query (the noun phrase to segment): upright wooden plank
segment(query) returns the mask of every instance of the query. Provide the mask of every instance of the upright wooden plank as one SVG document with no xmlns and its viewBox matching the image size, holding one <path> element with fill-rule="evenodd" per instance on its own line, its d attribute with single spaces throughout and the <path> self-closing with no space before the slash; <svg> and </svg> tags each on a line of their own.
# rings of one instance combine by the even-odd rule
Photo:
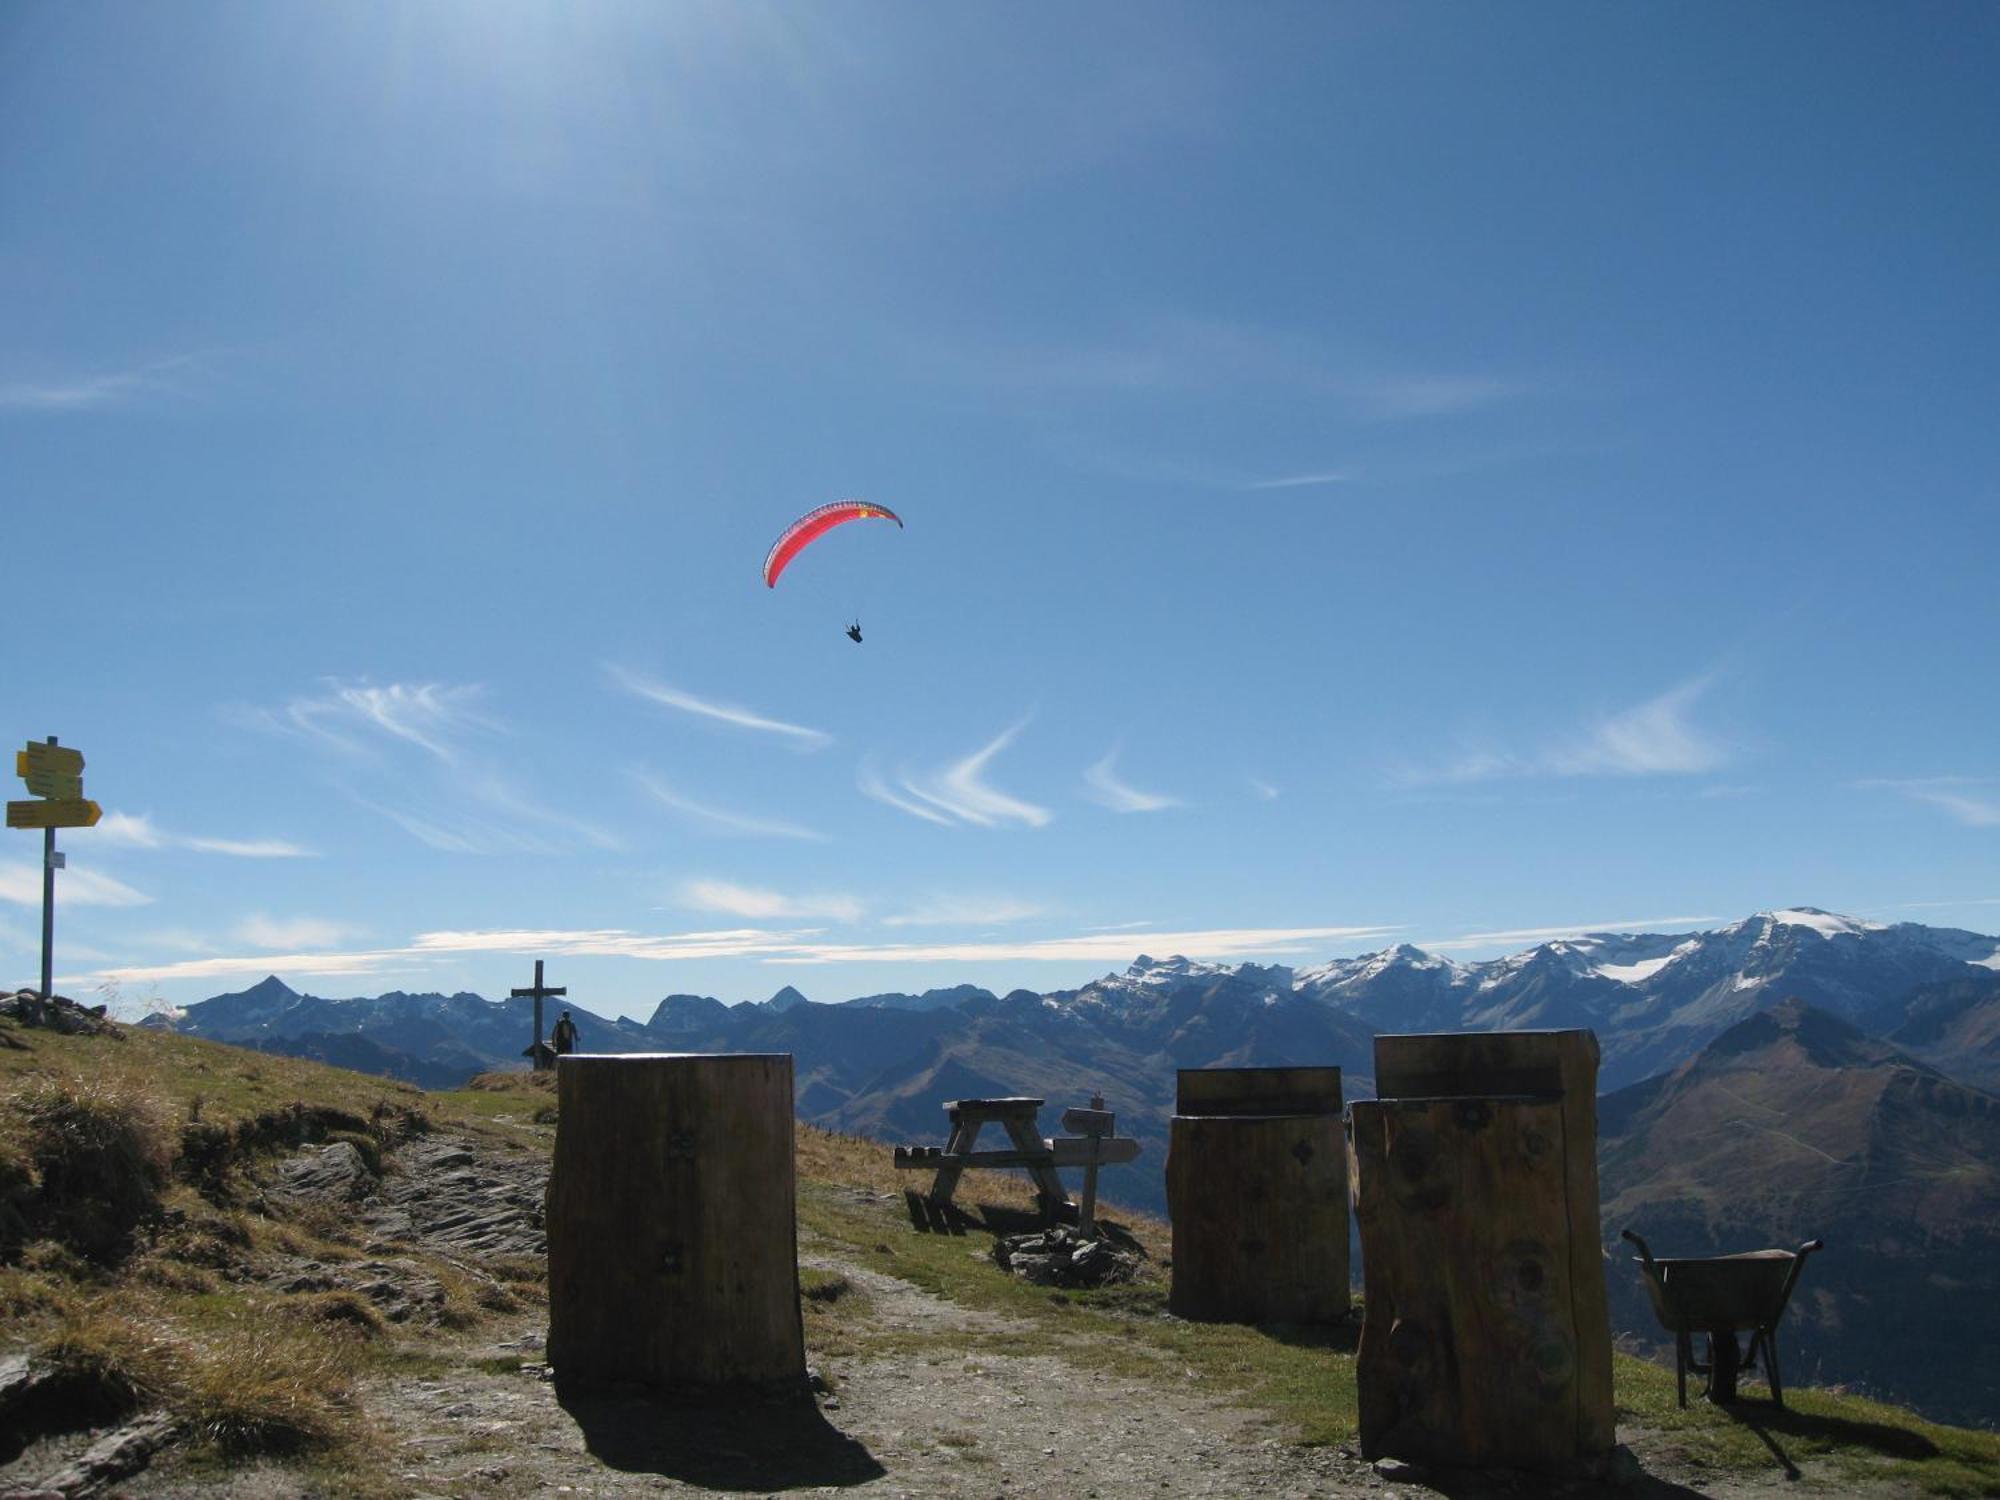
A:
<svg viewBox="0 0 2000 1500">
<path fill-rule="evenodd" d="M 1342 1114 L 1341 1070 L 1334 1066 L 1280 1067 L 1184 1069 L 1178 1070 L 1176 1114 L 1193 1116 Z"/>
<path fill-rule="evenodd" d="M 1578 1442 L 1583 1384 L 1573 1317 L 1564 1174 L 1564 1114 L 1555 1100 L 1472 1099 L 1357 1101 L 1351 1115 L 1367 1307 L 1356 1368 L 1362 1453 L 1444 1465 L 1556 1468 L 1585 1455 Z"/>
<path fill-rule="evenodd" d="M 790 1055 L 571 1055 L 557 1065 L 559 1116 L 548 1202 L 550 1325 L 547 1350 L 557 1378 L 581 1383 L 630 1382 L 669 1387 L 796 1386 L 805 1370 L 796 1260 L 792 1063 Z"/>
<path fill-rule="evenodd" d="M 1338 1114 L 1244 1116 L 1177 1116 L 1172 1120 L 1166 1182 L 1174 1235 L 1170 1309 L 1179 1316 L 1212 1321 L 1323 1324 L 1344 1320 L 1350 1310 L 1346 1162 Z"/>
<path fill-rule="evenodd" d="M 1376 1091 L 1383 1100 L 1521 1095 L 1559 1098 L 1562 1113 L 1570 1294 L 1580 1360 L 1578 1451 L 1603 1452 L 1616 1443 L 1611 1378 L 1611 1342 L 1599 1213 L 1596 1104 L 1599 1045 L 1592 1031 L 1560 1030 L 1384 1035 L 1375 1037 Z"/>
</svg>

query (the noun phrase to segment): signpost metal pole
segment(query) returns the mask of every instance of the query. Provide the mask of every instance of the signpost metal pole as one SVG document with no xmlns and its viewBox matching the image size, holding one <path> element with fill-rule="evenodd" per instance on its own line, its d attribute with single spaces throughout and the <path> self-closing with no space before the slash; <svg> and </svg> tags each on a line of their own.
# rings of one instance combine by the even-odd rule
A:
<svg viewBox="0 0 2000 1500">
<path fill-rule="evenodd" d="M 52 956 L 53 914 L 56 861 L 55 826 L 45 828 L 41 964 L 41 994 L 45 1004 L 52 1002 Z M 47 736 L 47 745 L 57 746 L 57 736 Z"/>
<path fill-rule="evenodd" d="M 44 831 L 41 994 L 45 1004 L 53 999 L 52 979 L 54 875 L 65 863 L 56 847 L 55 830 L 60 827 L 93 827 L 101 817 L 101 807 L 83 796 L 82 773 L 85 761 L 78 749 L 60 747 L 56 736 L 50 735 L 45 742 L 30 741 L 16 756 L 16 773 L 22 777 L 31 796 L 30 800 L 9 800 L 5 805 L 7 828 L 38 828 Z"/>
</svg>

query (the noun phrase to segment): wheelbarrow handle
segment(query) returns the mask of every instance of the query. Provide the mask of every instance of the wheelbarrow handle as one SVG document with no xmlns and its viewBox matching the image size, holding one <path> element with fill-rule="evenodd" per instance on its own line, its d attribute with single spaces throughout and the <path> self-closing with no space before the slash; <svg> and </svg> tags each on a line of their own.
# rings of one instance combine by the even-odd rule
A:
<svg viewBox="0 0 2000 1500">
<path fill-rule="evenodd" d="M 1649 1266 L 1653 1263 L 1654 1258 L 1645 1240 L 1630 1228 L 1621 1231 L 1621 1238 L 1630 1241 L 1637 1247 L 1644 1262 Z"/>
<path fill-rule="evenodd" d="M 1797 1258 L 1801 1260 L 1809 1253 L 1824 1249 L 1824 1239 L 1816 1238 L 1802 1244 L 1795 1253 Z"/>
</svg>

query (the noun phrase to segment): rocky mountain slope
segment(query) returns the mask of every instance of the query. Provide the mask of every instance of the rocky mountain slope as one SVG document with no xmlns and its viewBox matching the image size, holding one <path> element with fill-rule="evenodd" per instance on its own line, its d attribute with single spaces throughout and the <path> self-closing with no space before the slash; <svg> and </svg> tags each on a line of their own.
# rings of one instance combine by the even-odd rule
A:
<svg viewBox="0 0 2000 1500">
<path fill-rule="evenodd" d="M 1674 1071 L 1604 1098 L 1600 1105 L 1601 1198 L 1607 1245 L 1627 1226 L 1638 1230 L 1660 1256 L 1720 1254 L 1824 1238 L 1828 1248 L 1806 1267 L 1781 1335 L 1789 1380 L 1848 1384 L 1910 1402 L 1941 1419 L 1989 1423 L 2000 1408 L 2000 1249 L 2000 1097 L 1959 1083 L 1825 1011 L 1792 1000 L 1738 1023 Z M 1661 1341 L 1636 1271 L 1620 1252 L 1608 1266 L 1615 1327 Z"/>
</svg>

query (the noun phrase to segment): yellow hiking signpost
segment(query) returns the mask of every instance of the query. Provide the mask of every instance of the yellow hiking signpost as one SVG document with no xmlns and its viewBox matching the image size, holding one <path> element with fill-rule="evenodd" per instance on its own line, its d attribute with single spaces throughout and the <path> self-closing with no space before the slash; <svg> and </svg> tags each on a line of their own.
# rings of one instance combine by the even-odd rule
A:
<svg viewBox="0 0 2000 1500">
<path fill-rule="evenodd" d="M 97 803 L 82 798 L 32 801 L 12 801 L 7 804 L 7 826 L 11 828 L 40 828 L 50 830 L 67 827 L 92 827 L 100 820 L 101 809 Z"/>
<path fill-rule="evenodd" d="M 65 827 L 93 827 L 101 818 L 101 807 L 82 796 L 83 754 L 77 749 L 60 746 L 53 735 L 44 742 L 30 741 L 16 756 L 16 771 L 35 800 L 9 801 L 6 806 L 7 827 L 44 830 L 44 859 L 41 992 L 45 1002 L 52 998 L 52 945 L 55 872 L 66 862 L 55 846 L 55 829 Z"/>
</svg>

